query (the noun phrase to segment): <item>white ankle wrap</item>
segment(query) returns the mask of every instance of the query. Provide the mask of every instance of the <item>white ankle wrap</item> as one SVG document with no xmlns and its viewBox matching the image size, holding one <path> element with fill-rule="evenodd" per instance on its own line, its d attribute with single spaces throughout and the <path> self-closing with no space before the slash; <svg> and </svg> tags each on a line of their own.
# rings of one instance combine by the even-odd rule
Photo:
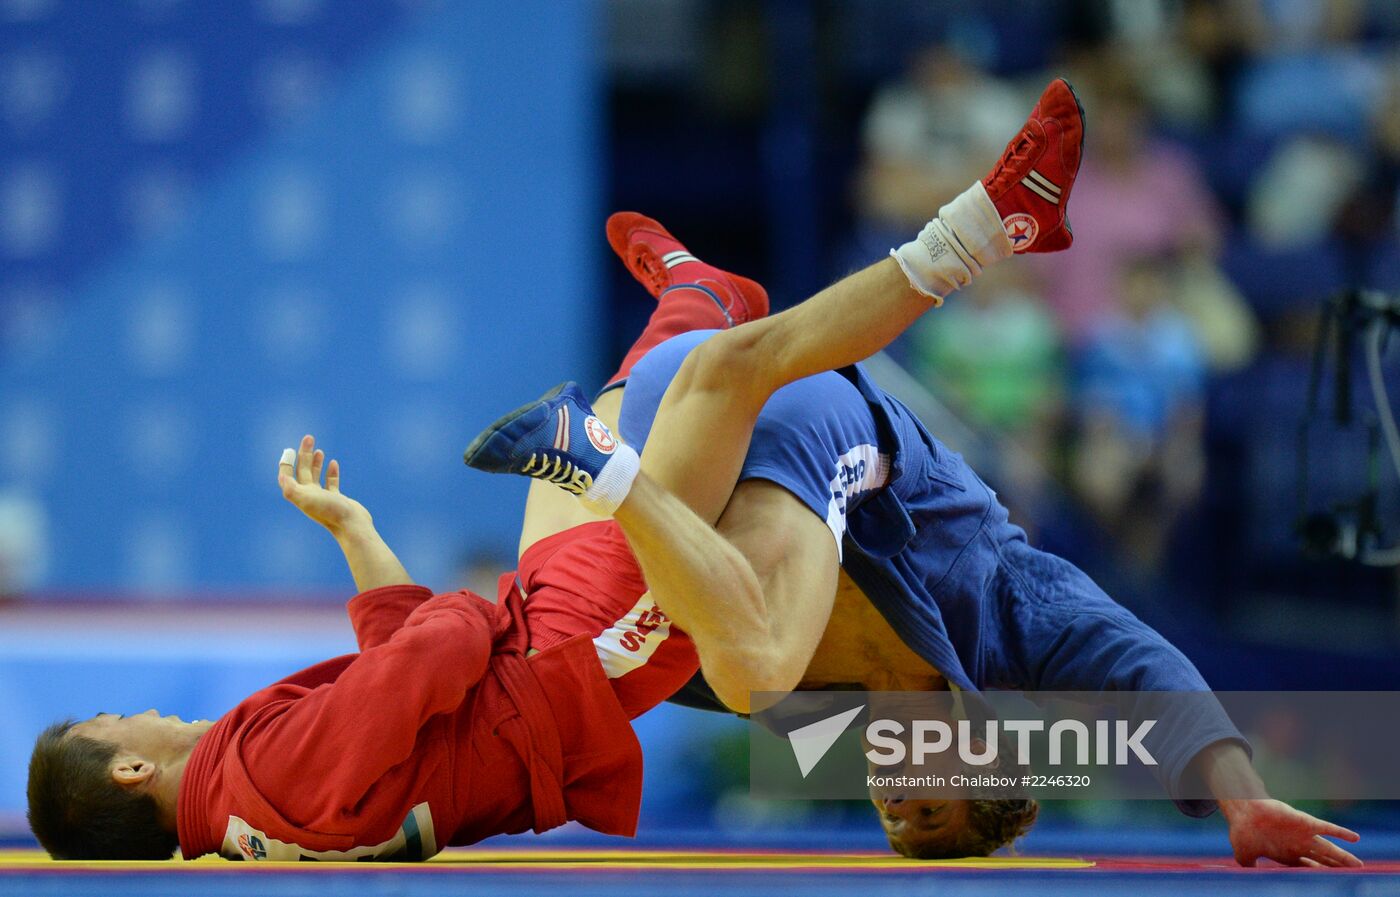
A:
<svg viewBox="0 0 1400 897">
<path fill-rule="evenodd" d="M 980 180 L 939 210 L 939 215 L 927 223 L 916 239 L 890 251 L 913 287 L 935 299 L 935 305 L 940 305 L 943 298 L 960 287 L 965 286 L 987 266 L 1012 254 L 1012 247 L 999 216 Z"/>
<path fill-rule="evenodd" d="M 587 510 L 602 516 L 611 516 L 626 498 L 640 469 L 640 461 L 638 453 L 628 445 L 620 443 L 589 488 L 579 495 L 579 499 Z"/>
</svg>

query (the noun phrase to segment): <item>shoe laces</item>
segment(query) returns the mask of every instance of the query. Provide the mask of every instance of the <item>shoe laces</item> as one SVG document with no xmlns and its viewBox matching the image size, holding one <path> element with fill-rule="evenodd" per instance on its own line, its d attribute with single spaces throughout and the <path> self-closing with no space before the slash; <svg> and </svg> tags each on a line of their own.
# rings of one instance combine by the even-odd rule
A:
<svg viewBox="0 0 1400 897">
<path fill-rule="evenodd" d="M 1037 144 L 1032 135 L 1029 127 L 1024 127 L 1007 146 L 995 169 L 996 175 L 992 180 L 994 184 L 999 185 L 1008 177 L 1019 178 L 1023 174 L 1018 167 L 1018 163 L 1028 163 Z"/>
<path fill-rule="evenodd" d="M 552 483 L 576 495 L 581 494 L 593 485 L 593 477 L 588 471 L 580 469 L 572 462 L 560 456 L 542 452 L 536 452 L 531 454 L 521 471 L 524 475 Z"/>
<path fill-rule="evenodd" d="M 636 266 L 650 283 L 652 290 L 657 293 L 670 285 L 670 275 L 664 264 L 660 262 L 655 252 L 647 247 L 638 245 L 633 248 L 633 258 Z"/>
</svg>

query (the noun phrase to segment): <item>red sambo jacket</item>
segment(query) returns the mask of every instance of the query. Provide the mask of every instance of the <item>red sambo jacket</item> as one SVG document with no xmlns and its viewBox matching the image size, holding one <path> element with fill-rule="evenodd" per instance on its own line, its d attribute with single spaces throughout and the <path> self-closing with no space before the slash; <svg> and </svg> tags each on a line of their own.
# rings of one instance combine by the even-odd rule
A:
<svg viewBox="0 0 1400 897">
<path fill-rule="evenodd" d="M 179 842 L 185 859 L 214 852 L 247 860 L 420 860 L 448 845 L 470 844 L 495 834 L 547 830 L 572 819 L 607 834 L 634 835 L 640 802 L 642 758 L 639 745 L 586 636 L 580 636 L 529 657 L 519 593 L 505 588 L 499 606 L 467 591 L 434 596 L 423 586 L 395 586 L 364 592 L 348 606 L 361 652 L 320 663 L 252 695 L 219 720 L 197 743 L 186 768 L 177 803 Z"/>
</svg>

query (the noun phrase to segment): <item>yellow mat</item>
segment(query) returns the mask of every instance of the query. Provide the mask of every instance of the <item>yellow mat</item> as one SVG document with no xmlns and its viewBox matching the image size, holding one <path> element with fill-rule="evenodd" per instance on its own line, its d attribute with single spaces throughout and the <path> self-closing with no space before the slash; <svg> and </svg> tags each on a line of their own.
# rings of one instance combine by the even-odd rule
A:
<svg viewBox="0 0 1400 897">
<path fill-rule="evenodd" d="M 795 870 L 908 872 L 917 869 L 1041 869 L 1046 870 L 1091 868 L 1094 862 L 1073 858 L 1000 857 L 915 862 L 886 853 L 757 852 L 725 851 L 590 849 L 556 850 L 520 849 L 453 849 L 442 852 L 427 863 L 231 863 L 213 856 L 190 862 L 55 862 L 41 851 L 0 850 L 0 871 L 26 869 L 59 871 L 65 869 L 91 868 L 111 872 L 183 871 L 202 872 L 238 869 L 271 869 L 312 873 L 368 871 L 396 868 L 423 871 L 519 871 L 667 869 L 690 870 Z"/>
</svg>

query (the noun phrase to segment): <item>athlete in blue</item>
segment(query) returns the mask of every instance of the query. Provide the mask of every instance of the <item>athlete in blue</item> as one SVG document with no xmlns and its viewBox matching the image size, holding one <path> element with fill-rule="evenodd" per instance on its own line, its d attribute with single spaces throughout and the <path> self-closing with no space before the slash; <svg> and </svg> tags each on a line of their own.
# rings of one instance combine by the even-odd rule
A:
<svg viewBox="0 0 1400 897">
<path fill-rule="evenodd" d="M 1202 691 L 1208 687 L 1188 660 L 1067 562 L 1031 548 L 992 492 L 960 458 L 932 437 L 905 407 L 872 385 L 855 363 L 881 348 L 983 267 L 1026 247 L 1025 208 L 1036 216 L 1029 240 L 1055 249 L 1069 245 L 1063 211 L 1006 192 L 1005 178 L 1021 184 L 1031 166 L 1045 166 L 1034 147 L 1018 158 L 1015 140 L 991 175 L 942 209 L 913 242 L 788 311 L 721 332 L 683 334 L 653 349 L 631 372 L 618 426 L 624 442 L 591 438 L 600 421 L 576 387 L 557 391 L 493 424 L 467 451 L 470 466 L 532 476 L 574 492 L 588 511 L 613 517 L 625 532 L 660 609 L 695 641 L 705 679 L 720 704 L 749 713 L 751 694 L 845 682 L 898 690 L 955 685 L 963 689 Z M 1356 834 L 1269 799 L 1234 728 L 1224 720 L 1160 757 L 1170 784 L 1198 774 L 1220 800 L 1237 860 L 1249 866 L 1259 857 L 1301 865 L 1359 865 L 1358 859 L 1322 835 L 1355 841 Z M 723 272 L 700 263 L 658 223 L 633 215 L 608 227 L 624 263 L 657 294 L 686 289 L 709 293 L 722 308 L 739 292 Z M 885 802 L 881 819 L 895 848 L 913 857 L 979 852 L 977 802 Z M 873 644 L 884 682 L 838 645 L 864 630 L 889 635 Z M 1059 152 L 1053 139 L 1038 152 Z"/>
</svg>

